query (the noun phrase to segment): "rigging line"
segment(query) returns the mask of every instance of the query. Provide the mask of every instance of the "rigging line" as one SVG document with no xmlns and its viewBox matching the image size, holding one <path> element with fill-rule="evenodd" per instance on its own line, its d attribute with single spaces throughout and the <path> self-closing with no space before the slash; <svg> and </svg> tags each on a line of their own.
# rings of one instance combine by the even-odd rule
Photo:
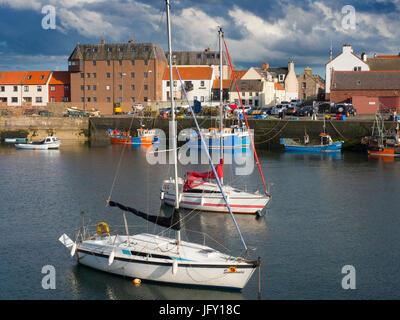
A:
<svg viewBox="0 0 400 320">
<path fill-rule="evenodd" d="M 278 132 L 271 137 L 263 141 L 256 142 L 256 144 L 262 144 L 270 141 L 276 137 L 276 136 L 280 134 L 287 125 L 289 122 L 290 121 L 286 121 L 286 122 Z"/>
<path fill-rule="evenodd" d="M 240 95 L 239 89 L 237 83 L 236 78 L 234 75 L 234 71 L 230 57 L 227 46 L 224 36 L 223 35 L 223 40 L 225 47 L 230 67 L 233 74 L 233 78 L 236 88 L 239 99 L 242 108 L 243 114 L 242 112 L 247 127 L 251 143 L 253 148 L 256 161 L 260 174 L 260 175 L 266 194 L 268 194 L 267 188 L 263 175 L 259 161 L 257 153 L 255 147 L 254 142 L 248 123 L 246 114 L 244 109 L 243 102 Z"/>
<path fill-rule="evenodd" d="M 337 133 L 344 139 L 346 139 L 338 130 L 333 124 L 331 120 L 329 120 L 330 123 Z"/>
<path fill-rule="evenodd" d="M 248 249 L 240 230 L 235 218 L 233 214 L 229 203 L 223 190 L 220 179 L 217 173 L 209 153 L 208 148 L 205 142 L 203 134 L 201 131 L 196 118 L 193 110 L 191 106 L 185 89 L 178 69 L 176 65 L 175 64 L 176 71 L 182 87 L 183 87 L 183 91 L 193 117 L 194 121 L 199 132 L 200 137 L 207 156 L 218 185 L 219 188 L 226 204 L 228 210 L 231 216 L 237 230 L 239 234 L 241 240 L 246 250 Z"/>
</svg>

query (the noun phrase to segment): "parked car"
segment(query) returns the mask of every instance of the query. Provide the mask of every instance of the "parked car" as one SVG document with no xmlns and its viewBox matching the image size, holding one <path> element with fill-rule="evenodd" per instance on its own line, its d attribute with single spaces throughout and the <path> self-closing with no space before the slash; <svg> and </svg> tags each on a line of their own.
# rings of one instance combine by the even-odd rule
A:
<svg viewBox="0 0 400 320">
<path fill-rule="evenodd" d="M 274 107 L 272 107 L 271 112 L 272 115 L 277 115 L 281 112 L 285 110 L 286 110 L 286 109 L 288 105 L 286 104 L 279 104 Z"/>
<path fill-rule="evenodd" d="M 297 111 L 297 107 L 296 106 L 291 104 L 292 105 L 287 106 L 286 109 L 286 114 L 289 115 L 295 115 L 296 111 Z"/>
<path fill-rule="evenodd" d="M 310 116 L 312 112 L 313 108 L 313 106 L 309 105 L 305 106 L 304 106 L 300 108 L 296 111 L 295 115 L 300 116 Z"/>
<path fill-rule="evenodd" d="M 242 114 L 243 112 L 241 105 L 240 107 L 236 108 L 233 112 L 233 114 L 238 115 L 238 114 Z M 243 106 L 245 112 L 247 115 L 250 110 L 251 109 L 250 106 Z"/>
<path fill-rule="evenodd" d="M 336 104 L 335 108 L 335 112 L 334 113 L 348 116 L 351 115 L 355 116 L 357 113 L 356 109 L 350 104 L 344 103 L 342 104 Z"/>
<path fill-rule="evenodd" d="M 303 100 L 299 99 L 293 99 L 290 101 L 290 105 L 297 107 L 301 105 L 303 102 Z"/>
<path fill-rule="evenodd" d="M 331 113 L 332 106 L 334 106 L 333 104 L 331 107 L 331 103 L 327 102 L 323 102 L 325 103 L 320 103 L 318 106 L 318 112 L 321 113 Z"/>
</svg>

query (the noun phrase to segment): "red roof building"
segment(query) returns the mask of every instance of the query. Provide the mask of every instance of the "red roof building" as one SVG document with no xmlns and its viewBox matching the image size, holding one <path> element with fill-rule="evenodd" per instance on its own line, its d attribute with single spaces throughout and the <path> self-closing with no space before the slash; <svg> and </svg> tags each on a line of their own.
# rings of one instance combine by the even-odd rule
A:
<svg viewBox="0 0 400 320">
<path fill-rule="evenodd" d="M 71 100 L 70 87 L 70 73 L 67 71 L 53 71 L 49 84 L 49 102 L 68 102 Z"/>
</svg>

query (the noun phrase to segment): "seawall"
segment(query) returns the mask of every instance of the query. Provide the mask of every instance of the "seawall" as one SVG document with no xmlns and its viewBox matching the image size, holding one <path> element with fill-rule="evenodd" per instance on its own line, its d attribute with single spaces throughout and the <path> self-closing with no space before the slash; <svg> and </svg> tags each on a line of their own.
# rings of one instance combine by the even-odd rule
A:
<svg viewBox="0 0 400 320">
<path fill-rule="evenodd" d="M 2 116 L 0 119 L 0 128 L 1 142 L 6 138 L 11 138 L 20 137 L 26 138 L 30 141 L 35 141 L 40 140 L 50 135 L 54 135 L 61 140 L 63 144 L 75 144 L 86 143 L 89 138 L 89 118 L 55 117 L 27 116 Z"/>
<path fill-rule="evenodd" d="M 280 144 L 280 138 L 292 138 L 302 140 L 306 131 L 312 141 L 319 141 L 319 134 L 323 131 L 324 120 L 257 120 L 251 119 L 248 124 L 254 131 L 254 140 L 257 148 L 262 149 L 275 149 L 282 148 Z M 133 118 L 121 117 L 110 117 L 106 118 L 89 118 L 90 142 L 101 145 L 108 143 L 108 139 L 107 130 L 111 128 L 116 129 L 136 131 L 139 127 L 150 128 L 157 128 L 163 130 L 168 138 L 169 126 L 170 119 Z M 334 140 L 344 140 L 344 149 L 351 150 L 361 150 L 361 138 L 371 134 L 373 123 L 371 120 L 351 120 L 339 121 L 333 120 L 325 122 L 326 128 L 326 132 L 330 134 Z M 178 132 L 183 129 L 188 128 L 194 128 L 195 124 L 192 118 L 177 119 Z M 218 127 L 218 122 L 214 119 L 206 118 L 198 118 L 199 125 L 203 128 Z M 238 122 L 230 119 L 225 121 L 225 128 Z M 386 128 L 391 127 L 393 123 L 387 121 Z"/>
</svg>

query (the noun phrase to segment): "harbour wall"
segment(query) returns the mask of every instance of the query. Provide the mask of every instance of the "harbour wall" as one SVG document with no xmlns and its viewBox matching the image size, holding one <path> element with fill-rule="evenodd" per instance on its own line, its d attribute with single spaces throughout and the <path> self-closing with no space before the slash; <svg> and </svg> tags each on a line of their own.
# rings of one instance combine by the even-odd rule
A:
<svg viewBox="0 0 400 320">
<path fill-rule="evenodd" d="M 77 144 L 86 143 L 89 138 L 89 118 L 55 117 L 29 116 L 2 116 L 0 119 L 0 130 L 1 142 L 6 138 L 27 138 L 28 141 L 38 141 L 44 139 L 46 136 L 53 135 L 60 139 L 63 144 Z"/>
<path fill-rule="evenodd" d="M 258 120 L 250 119 L 248 124 L 254 131 L 254 139 L 257 149 L 262 149 L 266 150 L 283 148 L 280 144 L 280 138 L 290 138 L 302 140 L 306 132 L 310 137 L 311 141 L 320 142 L 319 134 L 323 131 L 324 120 Z M 139 128 L 155 128 L 163 130 L 168 138 L 169 126 L 170 119 L 152 118 L 136 118 L 116 117 L 102 118 L 90 118 L 89 122 L 90 142 L 99 145 L 109 143 L 107 132 L 110 128 L 114 129 L 127 130 L 130 128 L 133 133 Z M 361 138 L 371 134 L 373 124 L 373 120 L 351 120 L 339 121 L 334 120 L 330 121 L 325 121 L 326 132 L 331 135 L 334 140 L 344 140 L 344 149 L 357 151 L 362 149 L 361 142 Z M 196 123 L 190 118 L 177 119 L 177 124 L 178 132 L 186 128 L 194 128 Z M 205 118 L 199 118 L 198 121 L 201 128 L 219 127 L 218 123 L 215 119 Z M 229 119 L 225 121 L 225 127 L 229 127 L 230 125 L 237 124 L 237 121 Z M 393 124 L 392 122 L 388 122 L 384 125 L 389 129 Z"/>
</svg>

